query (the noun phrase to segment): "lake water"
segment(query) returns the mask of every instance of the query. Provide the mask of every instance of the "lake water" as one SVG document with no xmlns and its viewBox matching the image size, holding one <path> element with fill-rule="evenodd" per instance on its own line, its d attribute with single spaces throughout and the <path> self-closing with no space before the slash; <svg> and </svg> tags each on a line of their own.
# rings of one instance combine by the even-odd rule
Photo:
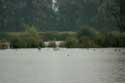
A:
<svg viewBox="0 0 125 83">
<path fill-rule="evenodd" d="M 0 50 L 0 83 L 125 83 L 125 49 L 123 48 L 117 50 L 114 48 L 93 49 L 70 49 L 60 48 L 59 50 L 55 50 L 51 48 L 45 48 L 40 50 L 36 49 L 14 49 Z"/>
</svg>

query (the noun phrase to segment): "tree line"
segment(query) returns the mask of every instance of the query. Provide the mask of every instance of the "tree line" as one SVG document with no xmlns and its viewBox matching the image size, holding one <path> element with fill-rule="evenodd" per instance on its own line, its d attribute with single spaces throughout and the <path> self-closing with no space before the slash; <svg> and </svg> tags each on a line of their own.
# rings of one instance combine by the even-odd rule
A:
<svg viewBox="0 0 125 83">
<path fill-rule="evenodd" d="M 62 41 L 64 42 L 60 43 L 59 47 L 68 48 L 99 48 L 116 47 L 125 47 L 125 33 L 115 32 L 98 32 L 95 30 L 91 28 L 88 28 L 88 26 L 84 26 L 82 29 L 77 32 L 38 32 L 38 30 L 33 26 L 28 26 L 28 28 L 26 28 L 25 32 L 8 33 L 0 33 L 0 38 L 1 42 L 10 42 L 10 47 L 13 48 L 37 48 L 52 47 L 56 47 L 56 41 Z M 47 41 L 51 41 L 47 47 L 45 44 L 46 40 Z"/>
<path fill-rule="evenodd" d="M 83 26 L 88 25 L 95 29 L 99 31 L 105 32 L 114 31 L 119 31 L 123 32 L 124 30 L 124 26 L 120 19 L 120 0 L 57 0 L 58 12 L 53 11 L 52 6 L 52 0 L 9 0 L 0 0 L 0 32 L 16 32 L 25 31 L 25 25 L 33 25 L 37 27 L 41 31 L 78 31 L 82 25 Z"/>
</svg>

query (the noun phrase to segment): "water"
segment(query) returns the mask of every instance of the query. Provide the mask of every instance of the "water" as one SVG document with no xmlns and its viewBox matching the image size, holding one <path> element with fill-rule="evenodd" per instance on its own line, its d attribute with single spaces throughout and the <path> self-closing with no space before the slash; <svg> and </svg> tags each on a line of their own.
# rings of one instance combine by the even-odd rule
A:
<svg viewBox="0 0 125 83">
<path fill-rule="evenodd" d="M 115 48 L 99 49 L 67 49 L 61 48 L 63 49 L 55 50 L 50 48 L 47 48 L 39 50 L 37 49 L 17 49 L 0 50 L 0 83 L 125 83 L 125 49 L 116 50 Z"/>
</svg>

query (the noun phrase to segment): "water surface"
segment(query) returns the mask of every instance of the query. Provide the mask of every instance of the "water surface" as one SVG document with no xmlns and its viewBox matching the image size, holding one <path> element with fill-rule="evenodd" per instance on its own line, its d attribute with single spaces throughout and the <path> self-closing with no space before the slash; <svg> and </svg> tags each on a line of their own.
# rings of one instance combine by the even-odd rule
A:
<svg viewBox="0 0 125 83">
<path fill-rule="evenodd" d="M 60 48 L 59 50 L 55 50 L 51 48 L 46 48 L 44 49 L 39 50 L 37 49 L 17 49 L 0 50 L 0 83 L 125 83 L 125 49 L 120 49 L 116 50 L 115 48 L 91 49 L 70 49 Z"/>
</svg>

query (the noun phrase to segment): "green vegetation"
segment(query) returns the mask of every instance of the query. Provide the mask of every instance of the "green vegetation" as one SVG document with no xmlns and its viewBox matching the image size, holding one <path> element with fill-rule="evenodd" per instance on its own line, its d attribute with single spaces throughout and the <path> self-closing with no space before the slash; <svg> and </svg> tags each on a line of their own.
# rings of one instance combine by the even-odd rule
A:
<svg viewBox="0 0 125 83">
<path fill-rule="evenodd" d="M 86 26 L 82 27 L 80 31 L 78 32 L 38 32 L 37 28 L 36 27 L 32 25 L 33 26 L 26 26 L 26 28 L 25 32 L 5 33 L 0 33 L 0 40 L 3 41 L 10 42 L 10 47 L 13 48 L 35 48 L 52 47 L 56 47 L 56 42 L 54 41 L 64 41 L 58 46 L 62 47 L 71 48 L 93 48 L 110 47 L 125 47 L 125 33 L 115 32 L 99 32 L 95 31 L 92 27 Z M 49 41 L 49 42 L 48 46 L 45 45 L 45 41 Z"/>
<path fill-rule="evenodd" d="M 96 34 L 92 36 L 93 35 L 86 35 L 86 31 L 84 35 L 84 31 L 83 31 L 81 36 L 81 30 L 80 32 L 72 33 L 68 32 L 62 33 L 56 33 L 57 36 L 58 34 L 57 40 L 60 41 L 65 41 L 61 43 L 60 43 L 59 47 L 74 48 L 100 48 L 107 47 L 105 48 L 110 47 L 125 47 L 125 33 L 113 32 L 96 32 Z M 50 34 L 50 32 L 42 33 L 36 32 L 38 31 L 32 28 L 27 30 L 25 31 L 27 32 L 21 33 L 1 33 L 1 35 L 3 35 L 7 34 L 5 38 L 5 36 L 1 37 L 0 38 L 1 42 L 2 41 L 10 42 L 11 48 L 41 48 L 45 47 L 45 46 L 44 42 L 47 41 L 51 41 L 47 47 L 56 47 L 55 40 L 56 36 L 53 35 L 56 34 L 51 32 L 51 34 L 52 35 L 47 35 Z M 50 36 L 50 39 L 46 37 Z"/>
<path fill-rule="evenodd" d="M 95 29 L 99 31 L 125 31 L 124 26 L 124 17 L 124 13 L 120 13 L 120 4 L 124 4 L 120 2 L 122 0 L 57 0 L 56 6 L 59 7 L 59 11 L 57 12 L 53 11 L 52 4 L 52 0 L 0 0 L 0 32 L 18 32 L 25 31 L 25 27 L 24 24 L 33 25 L 37 26 L 40 31 L 78 31 L 82 25 L 89 25 Z M 124 10 L 124 7 L 122 7 L 122 10 Z M 120 19 L 121 16 L 121 21 Z M 122 21 L 123 21 L 123 22 L 119 22 Z"/>
<path fill-rule="evenodd" d="M 9 43 L 10 41 L 10 47 L 13 48 L 37 48 L 44 47 L 44 45 L 42 39 L 41 39 L 39 34 L 37 30 L 34 26 L 27 26 L 25 32 L 21 33 L 1 33 L 2 35 L 5 34 L 3 35 L 8 34 L 8 37 L 4 37 L 4 35 L 1 39 L 0 37 L 0 40 L 4 40 L 3 39 L 8 41 Z"/>
<path fill-rule="evenodd" d="M 70 36 L 66 38 L 68 39 L 65 40 L 65 47 L 70 48 L 77 48 L 78 46 L 78 39 L 75 37 Z"/>
<path fill-rule="evenodd" d="M 94 47 L 92 48 L 99 47 L 125 47 L 125 37 L 124 20 L 121 18 L 124 18 L 124 14 L 120 14 L 120 0 L 58 0 L 56 4 L 57 7 L 59 7 L 58 11 L 54 11 L 52 7 L 52 0 L 11 0 L 13 1 L 7 0 L 0 0 L 0 40 L 10 42 L 10 47 L 13 48 L 40 48 L 45 47 L 44 42 L 47 41 L 54 41 L 49 43 L 48 47 L 56 47 L 56 45 L 55 41 L 64 41 L 59 45 L 60 47 L 75 48 L 87 48 Z M 70 31 L 74 31 L 75 32 L 70 32 Z M 43 31 L 45 32 L 40 32 Z M 9 33 L 4 33 L 7 32 Z"/>
<path fill-rule="evenodd" d="M 96 31 L 91 27 L 87 26 L 83 26 L 85 27 L 82 27 L 80 31 L 78 32 L 78 36 L 79 38 L 84 36 L 89 37 L 95 36 L 96 35 Z"/>
</svg>

